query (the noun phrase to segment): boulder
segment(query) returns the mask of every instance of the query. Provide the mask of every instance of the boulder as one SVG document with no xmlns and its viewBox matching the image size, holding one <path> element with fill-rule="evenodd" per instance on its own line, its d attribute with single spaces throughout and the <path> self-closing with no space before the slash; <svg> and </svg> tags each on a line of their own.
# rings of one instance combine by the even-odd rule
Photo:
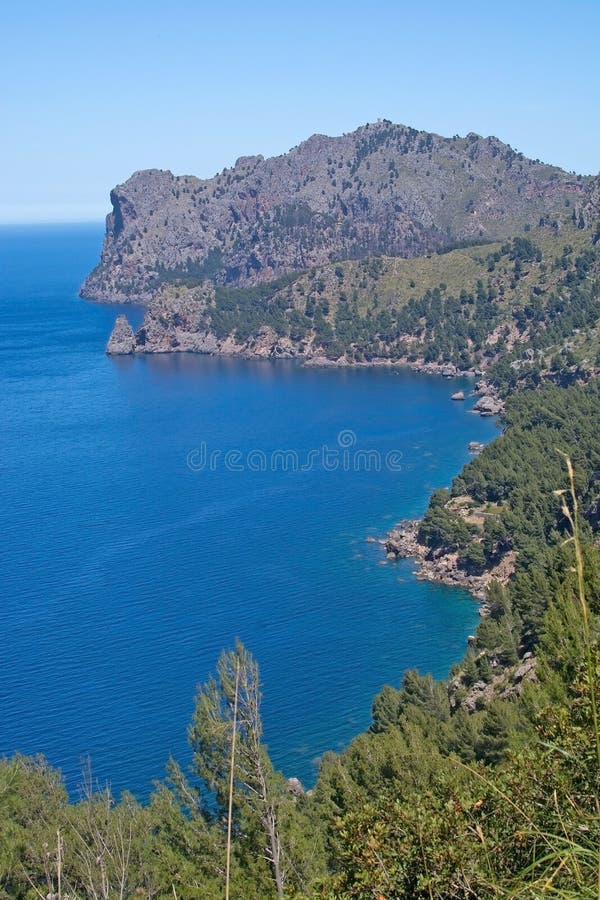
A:
<svg viewBox="0 0 600 900">
<path fill-rule="evenodd" d="M 468 449 L 470 453 L 473 453 L 477 454 L 482 452 L 484 448 L 484 444 L 478 441 L 470 441 L 468 445 Z"/>
<path fill-rule="evenodd" d="M 295 777 L 288 778 L 286 783 L 288 791 L 295 796 L 300 796 L 306 794 L 304 787 L 299 779 Z"/>
<path fill-rule="evenodd" d="M 504 402 L 495 396 L 485 395 L 480 397 L 474 405 L 473 410 L 483 416 L 491 416 L 501 414 L 504 410 Z"/>
</svg>

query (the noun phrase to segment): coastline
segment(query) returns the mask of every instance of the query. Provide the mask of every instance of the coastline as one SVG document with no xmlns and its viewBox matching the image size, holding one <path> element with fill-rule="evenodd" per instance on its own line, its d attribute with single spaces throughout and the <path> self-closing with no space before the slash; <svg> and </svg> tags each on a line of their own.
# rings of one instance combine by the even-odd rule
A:
<svg viewBox="0 0 600 900">
<path fill-rule="evenodd" d="M 178 327 L 165 330 L 164 322 L 148 322 L 147 317 L 136 333 L 125 315 L 120 314 L 116 320 L 105 349 L 107 356 L 126 356 L 178 354 L 184 353 L 268 361 L 285 360 L 295 361 L 306 368 L 336 369 L 341 368 L 373 368 L 408 369 L 417 374 L 435 375 L 449 380 L 462 377 L 477 379 L 472 393 L 479 398 L 471 410 L 483 416 L 495 416 L 504 413 L 504 403 L 495 387 L 486 380 L 482 370 L 472 367 L 461 369 L 452 363 L 426 362 L 423 358 L 411 359 L 406 356 L 393 359 L 389 357 L 377 357 L 367 360 L 348 359 L 345 353 L 336 359 L 331 359 L 321 353 L 295 346 L 289 339 L 278 339 L 270 327 L 261 329 L 256 336 L 241 344 L 231 335 L 220 341 L 210 332 L 200 332 Z M 458 392 L 450 398 L 455 401 L 464 400 L 464 392 Z"/>
</svg>

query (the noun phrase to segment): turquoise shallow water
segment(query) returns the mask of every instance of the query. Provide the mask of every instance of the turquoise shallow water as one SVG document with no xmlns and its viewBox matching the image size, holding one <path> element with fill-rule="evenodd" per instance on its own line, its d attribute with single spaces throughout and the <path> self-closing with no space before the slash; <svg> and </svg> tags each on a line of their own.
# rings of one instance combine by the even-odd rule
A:
<svg viewBox="0 0 600 900">
<path fill-rule="evenodd" d="M 495 425 L 468 413 L 469 405 L 449 401 L 451 392 L 471 384 L 380 370 L 309 370 L 290 363 L 248 362 L 186 356 L 114 360 L 102 352 L 117 310 L 76 299 L 78 285 L 99 256 L 101 226 L 0 228 L 0 374 L 2 378 L 0 448 L 2 607 L 2 647 L 0 653 L 0 754 L 41 752 L 64 771 L 70 790 L 77 790 L 81 758 L 90 753 L 96 778 L 145 797 L 171 753 L 185 765 L 190 760 L 185 740 L 196 685 L 212 672 L 219 652 L 240 637 L 258 660 L 263 678 L 265 737 L 277 767 L 311 784 L 322 752 L 340 748 L 369 723 L 372 696 L 385 683 L 399 684 L 404 668 L 415 666 L 441 677 L 464 651 L 466 637 L 477 621 L 476 605 L 462 592 L 413 580 L 411 562 L 382 565 L 382 548 L 365 542 L 367 535 L 379 536 L 398 519 L 421 514 L 432 489 L 448 483 L 468 458 L 467 442 L 493 438 Z"/>
</svg>

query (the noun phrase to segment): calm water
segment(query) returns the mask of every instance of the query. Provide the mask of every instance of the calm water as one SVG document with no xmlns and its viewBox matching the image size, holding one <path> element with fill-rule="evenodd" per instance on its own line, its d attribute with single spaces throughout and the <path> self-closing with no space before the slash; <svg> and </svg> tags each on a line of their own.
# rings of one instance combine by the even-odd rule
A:
<svg viewBox="0 0 600 900">
<path fill-rule="evenodd" d="M 414 581 L 411 562 L 382 565 L 382 548 L 365 542 L 367 535 L 379 536 L 398 519 L 421 514 L 432 489 L 448 483 L 468 458 L 467 441 L 492 439 L 495 424 L 467 413 L 469 404 L 450 403 L 450 393 L 470 383 L 379 371 L 317 371 L 283 363 L 232 361 L 195 357 L 108 359 L 102 351 L 117 311 L 76 299 L 78 285 L 99 256 L 101 226 L 0 229 L 0 373 L 2 378 L 0 443 L 2 639 L 0 654 L 0 754 L 41 752 L 64 772 L 71 791 L 78 786 L 81 757 L 90 753 L 97 778 L 145 797 L 171 754 L 187 765 L 186 729 L 192 713 L 195 685 L 209 677 L 221 649 L 240 637 L 259 661 L 263 680 L 265 737 L 277 767 L 311 784 L 322 752 L 341 748 L 369 722 L 372 696 L 385 683 L 398 684 L 406 666 L 444 676 L 461 653 L 477 619 L 475 604 L 461 592 Z M 356 452 L 369 450 L 372 468 L 380 458 L 380 471 L 366 471 Z"/>
</svg>

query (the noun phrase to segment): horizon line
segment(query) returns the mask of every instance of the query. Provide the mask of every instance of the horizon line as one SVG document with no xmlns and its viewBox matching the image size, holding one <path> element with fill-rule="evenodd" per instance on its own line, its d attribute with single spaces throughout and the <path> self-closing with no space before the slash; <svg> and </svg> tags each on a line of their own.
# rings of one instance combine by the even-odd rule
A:
<svg viewBox="0 0 600 900">
<path fill-rule="evenodd" d="M 57 226 L 61 225 L 65 226 L 74 225 L 105 225 L 104 219 L 40 219 L 38 220 L 16 220 L 0 221 L 0 228 L 13 227 L 27 227 L 42 226 L 46 225 L 51 226 Z"/>
</svg>

